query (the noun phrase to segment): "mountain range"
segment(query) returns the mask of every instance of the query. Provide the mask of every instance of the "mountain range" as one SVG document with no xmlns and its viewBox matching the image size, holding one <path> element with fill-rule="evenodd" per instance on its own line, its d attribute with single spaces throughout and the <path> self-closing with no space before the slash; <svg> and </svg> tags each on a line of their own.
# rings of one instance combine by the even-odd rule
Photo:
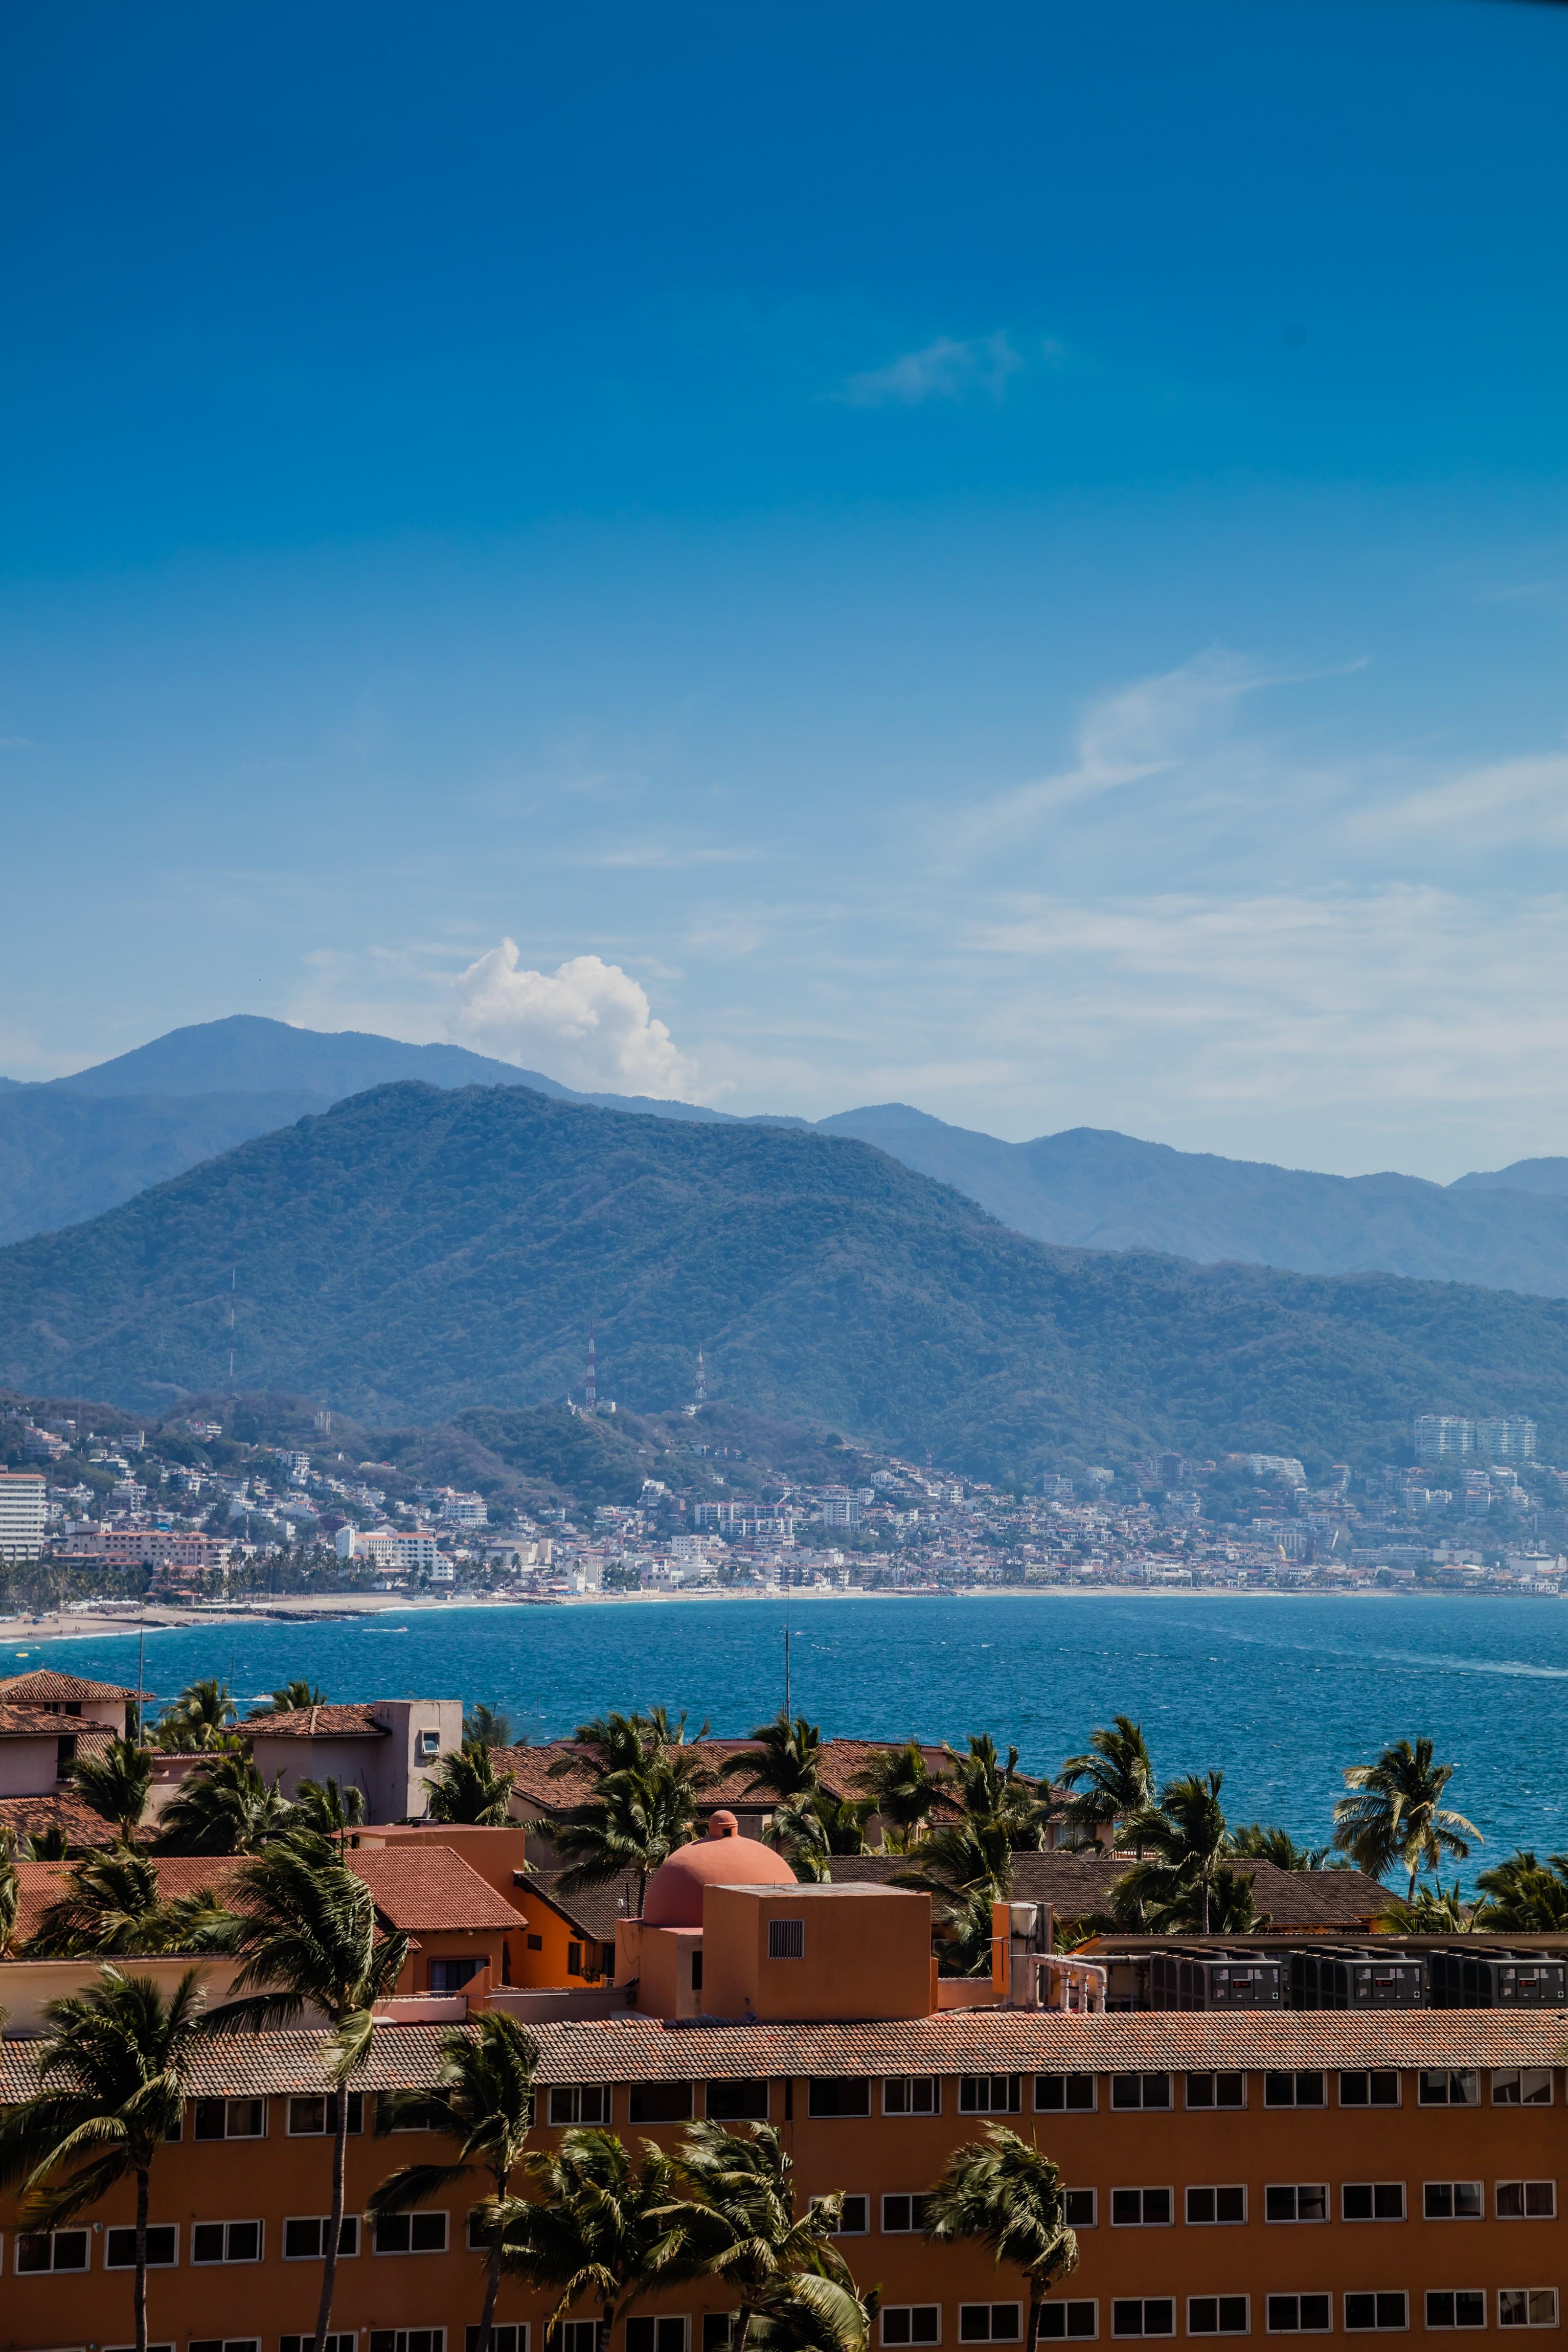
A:
<svg viewBox="0 0 1568 2352">
<path fill-rule="evenodd" d="M 1347 1178 L 1182 1151 L 1104 1130 L 1080 1128 L 1016 1144 L 952 1125 L 895 1103 L 851 1110 L 818 1122 L 817 1133 L 872 1143 L 916 1171 L 955 1187 L 1019 1232 L 1045 1242 L 1097 1249 L 1151 1249 L 1207 1263 L 1234 1260 L 1310 1273 L 1380 1271 L 1568 1297 L 1568 1159 L 1536 1158 L 1443 1186 L 1394 1172 Z M 0 1243 L 75 1224 L 238 1144 L 369 1088 L 409 1078 L 446 1088 L 472 1085 L 523 1087 L 559 1101 L 708 1125 L 753 1124 L 706 1108 L 643 1097 L 577 1094 L 548 1076 L 446 1045 L 416 1045 L 361 1033 L 321 1034 L 242 1014 L 180 1029 L 101 1065 L 43 1085 L 0 1084 Z"/>
<path fill-rule="evenodd" d="M 236 1268 L 239 1384 L 315 1395 L 371 1424 L 442 1421 L 474 1407 L 513 1412 L 580 1388 L 590 1318 L 598 1324 L 601 1391 L 648 1412 L 685 1402 L 700 1343 L 714 1393 L 753 1411 L 1010 1480 L 1045 1465 L 1125 1461 L 1155 1445 L 1192 1453 L 1253 1450 L 1357 1463 L 1396 1456 L 1418 1412 L 1533 1414 L 1551 1459 L 1568 1433 L 1568 1307 L 1552 1300 L 1376 1274 L 1333 1277 L 1045 1244 L 1004 1227 L 965 1196 L 856 1139 L 755 1121 L 680 1121 L 574 1104 L 514 1084 L 449 1089 L 406 1082 L 375 1088 L 251 1140 L 65 1234 L 41 1235 L 0 1252 L 0 1382 L 29 1394 L 104 1396 L 156 1412 L 223 1377 L 231 1268 Z"/>
</svg>

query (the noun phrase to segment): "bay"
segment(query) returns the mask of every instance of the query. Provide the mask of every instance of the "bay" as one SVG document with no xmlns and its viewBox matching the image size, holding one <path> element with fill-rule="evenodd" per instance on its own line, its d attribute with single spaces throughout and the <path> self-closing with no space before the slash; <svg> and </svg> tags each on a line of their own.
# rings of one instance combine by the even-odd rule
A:
<svg viewBox="0 0 1568 2352">
<path fill-rule="evenodd" d="M 792 1608 L 792 1702 L 829 1735 L 954 1740 L 988 1730 L 1031 1770 L 1053 1769 L 1115 1711 L 1141 1720 L 1161 1775 L 1219 1767 L 1229 1819 L 1277 1822 L 1304 1842 L 1323 1843 L 1343 1766 L 1370 1759 L 1387 1740 L 1429 1733 L 1455 1771 L 1448 1800 L 1485 1832 L 1462 1878 L 1521 1843 L 1547 1853 L 1566 1844 L 1563 1778 L 1568 1745 L 1568 1612 L 1552 1601 L 1388 1597 L 1154 1597 L 1109 1595 L 797 1599 Z M 335 1701 L 413 1696 L 489 1702 L 536 1742 L 601 1712 L 662 1703 L 723 1735 L 746 1734 L 783 1701 L 784 1612 L 781 1601 L 695 1601 L 537 1608 L 444 1608 L 320 1623 L 200 1624 L 147 1634 L 147 1686 L 164 1698 L 201 1675 L 225 1677 L 244 1704 L 292 1676 L 309 1676 Z M 0 1626 L 0 1672 L 37 1665 L 134 1684 L 135 1633 L 37 1643 L 18 1626 Z"/>
</svg>

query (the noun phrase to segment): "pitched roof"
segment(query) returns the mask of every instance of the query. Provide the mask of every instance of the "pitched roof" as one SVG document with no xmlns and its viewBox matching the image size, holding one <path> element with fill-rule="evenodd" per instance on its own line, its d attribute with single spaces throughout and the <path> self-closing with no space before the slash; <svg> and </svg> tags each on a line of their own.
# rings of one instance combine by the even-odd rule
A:
<svg viewBox="0 0 1568 2352">
<path fill-rule="evenodd" d="M 451 1849 L 443 1846 L 413 1847 L 400 1843 L 387 1847 L 350 1850 L 345 1856 L 349 1868 L 369 1886 L 380 1914 L 392 1928 L 427 1934 L 444 1930 L 517 1929 L 522 1923 L 520 1914 Z"/>
<path fill-rule="evenodd" d="M 152 1856 L 161 1901 L 169 1902 L 209 1888 L 224 1897 L 241 1863 L 240 1857 L 158 1857 Z M 43 1911 L 67 1891 L 64 1884 L 71 1867 L 70 1864 L 20 1861 L 16 1864 L 20 1897 L 15 1943 L 19 1946 L 37 1931 Z M 100 1823 L 107 1832 L 110 1825 Z"/>
<path fill-rule="evenodd" d="M 1239 1876 L 1250 1876 L 1257 1910 L 1268 1914 L 1275 1930 L 1312 1932 L 1364 1929 L 1387 1903 L 1387 1891 L 1360 1872 L 1289 1872 L 1254 1857 L 1236 1856 L 1230 1863 Z M 1059 1918 L 1108 1916 L 1114 1884 L 1131 1864 L 1131 1856 L 1058 1852 L 1014 1853 L 1013 1893 L 1017 1900 L 1051 1904 Z M 911 1867 L 911 1856 L 879 1854 L 833 1857 L 829 1866 L 834 1882 L 883 1883 Z"/>
<path fill-rule="evenodd" d="M 577 1804 L 591 1794 L 599 1751 L 572 1740 L 559 1740 L 530 1748 L 491 1749 L 495 1769 L 512 1773 L 516 1793 L 555 1812 Z M 859 1780 L 871 1758 L 899 1743 L 855 1739 L 825 1740 L 819 1755 L 819 1775 L 824 1790 L 838 1798 L 862 1798 L 866 1794 Z M 737 1805 L 769 1810 L 779 1801 L 761 1789 L 747 1797 L 747 1772 L 737 1769 L 696 1795 L 698 1813 Z M 706 1738 L 690 1744 L 709 1766 L 719 1770 L 737 1758 L 759 1752 L 750 1738 Z M 933 1774 L 946 1769 L 946 1755 L 939 1745 L 923 1744 L 922 1752 Z M 950 1818 L 957 1809 L 939 1800 L 935 1818 Z M 552 1768 L 561 1763 L 570 1768 L 552 1778 Z"/>
<path fill-rule="evenodd" d="M 640 1906 L 640 1880 L 635 1873 L 564 1895 L 558 1891 L 562 1867 L 530 1871 L 524 1885 L 518 1891 L 518 1901 L 527 1909 L 530 1897 L 542 1897 L 574 1928 L 590 1938 L 612 1943 L 618 1920 L 638 1916 Z"/>
<path fill-rule="evenodd" d="M 113 1843 L 118 1833 L 112 1826 L 76 1796 L 52 1793 L 0 1798 L 0 1828 L 9 1829 L 18 1839 L 59 1828 L 64 1830 L 72 1848 L 99 1848 Z"/>
<path fill-rule="evenodd" d="M 10 1705 L 111 1699 L 131 1701 L 139 1695 L 131 1688 L 74 1677 L 50 1669 L 40 1669 L 24 1675 L 0 1679 L 0 1703 Z"/>
<path fill-rule="evenodd" d="M 278 1738 L 298 1739 L 390 1737 L 389 1727 L 378 1718 L 373 1706 L 366 1704 L 322 1705 L 319 1706 L 247 1717 L 237 1727 L 249 1739 Z"/>
<path fill-rule="evenodd" d="M 319 2094 L 331 2087 L 327 2069 L 333 2053 L 329 2035 L 319 2032 L 298 2031 L 218 2038 L 193 2045 L 186 2077 L 190 2097 Z M 438 2080 L 445 2029 L 434 2026 L 382 2027 L 374 2037 L 366 2068 L 353 2077 L 355 2089 L 423 2088 Z M 37 2041 L 8 2039 L 0 2048 L 0 2103 L 16 2101 L 37 2090 Z"/>
</svg>

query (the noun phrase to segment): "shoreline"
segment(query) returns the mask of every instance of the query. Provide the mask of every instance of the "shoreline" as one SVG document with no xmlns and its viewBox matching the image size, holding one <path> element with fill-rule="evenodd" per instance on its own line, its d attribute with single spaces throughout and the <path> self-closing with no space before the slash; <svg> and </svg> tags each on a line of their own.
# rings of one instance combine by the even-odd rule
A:
<svg viewBox="0 0 1568 2352">
<path fill-rule="evenodd" d="M 146 1612 L 87 1610 L 57 1612 L 41 1618 L 0 1618 L 0 1657 L 26 1654 L 36 1644 L 78 1639 L 126 1639 L 206 1628 L 337 1622 L 361 1617 L 567 1608 L 776 1604 L 786 1597 L 782 1590 L 730 1591 L 709 1589 L 687 1592 L 659 1591 L 554 1596 L 546 1601 L 350 1593 L 282 1599 L 250 1607 L 238 1604 L 198 1612 L 155 1606 Z M 1113 1598 L 1155 1604 L 1180 1601 L 1292 1602 L 1427 1599 L 1474 1603 L 1510 1600 L 1551 1601 L 1554 1594 L 1424 1591 L 1385 1588 L 1323 1591 L 1251 1590 L 1212 1586 L 1091 1586 L 1076 1583 L 888 1591 L 790 1589 L 789 1598 L 793 1604 L 960 1601 L 978 1603 L 1020 1600 L 1089 1601 Z"/>
</svg>

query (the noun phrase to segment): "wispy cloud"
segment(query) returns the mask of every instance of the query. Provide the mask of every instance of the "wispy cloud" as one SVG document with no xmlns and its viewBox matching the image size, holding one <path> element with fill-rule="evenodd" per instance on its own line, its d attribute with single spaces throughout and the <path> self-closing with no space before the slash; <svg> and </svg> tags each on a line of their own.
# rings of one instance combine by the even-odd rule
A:
<svg viewBox="0 0 1568 2352">
<path fill-rule="evenodd" d="M 629 843 L 610 850 L 582 853 L 571 861 L 578 865 L 608 868 L 646 868 L 674 870 L 713 865 L 732 865 L 756 863 L 766 854 L 760 848 L 743 846 L 706 846 L 684 848 L 656 842 Z"/>
<path fill-rule="evenodd" d="M 988 336 L 960 341 L 944 335 L 918 350 L 901 355 L 879 369 L 849 376 L 837 397 L 846 404 L 858 407 L 915 406 L 933 402 L 956 403 L 977 395 L 998 404 L 1005 397 L 1009 383 L 1028 365 L 1004 329 Z"/>
<path fill-rule="evenodd" d="M 1444 782 L 1405 795 L 1390 803 L 1360 810 L 1346 820 L 1346 836 L 1363 845 L 1425 836 L 1443 839 L 1452 847 L 1469 853 L 1500 846 L 1536 844 L 1561 847 L 1568 839 L 1568 750 L 1521 756 L 1466 770 Z"/>
</svg>

